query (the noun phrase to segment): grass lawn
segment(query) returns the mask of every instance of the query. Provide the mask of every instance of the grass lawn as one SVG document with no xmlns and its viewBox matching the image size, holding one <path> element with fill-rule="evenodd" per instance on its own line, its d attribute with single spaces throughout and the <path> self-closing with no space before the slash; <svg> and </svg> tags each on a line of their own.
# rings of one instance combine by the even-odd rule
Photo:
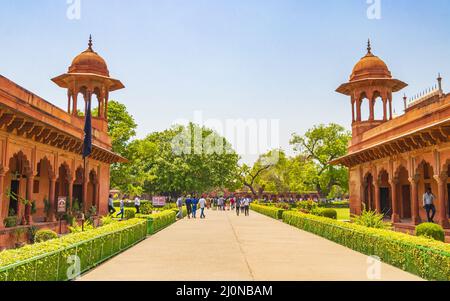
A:
<svg viewBox="0 0 450 301">
<path fill-rule="evenodd" d="M 340 220 L 350 220 L 350 209 L 348 208 L 340 208 L 338 209 L 334 209 L 336 210 L 338 214 L 337 219 Z"/>
</svg>

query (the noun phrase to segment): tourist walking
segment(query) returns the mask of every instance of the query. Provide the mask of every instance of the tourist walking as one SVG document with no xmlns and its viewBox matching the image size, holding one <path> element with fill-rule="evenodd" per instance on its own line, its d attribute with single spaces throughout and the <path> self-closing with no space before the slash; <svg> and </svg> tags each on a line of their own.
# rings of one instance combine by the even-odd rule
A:
<svg viewBox="0 0 450 301">
<path fill-rule="evenodd" d="M 240 200 L 240 208 L 241 214 L 244 214 L 245 212 L 245 200 L 246 199 L 242 198 Z"/>
<path fill-rule="evenodd" d="M 250 197 L 249 199 L 248 197 L 244 199 L 244 210 L 245 216 L 249 216 L 249 211 L 250 201 Z"/>
<path fill-rule="evenodd" d="M 136 195 L 134 202 L 134 203 L 136 210 L 136 214 L 140 214 L 140 210 L 141 202 L 140 198 L 137 196 Z"/>
<path fill-rule="evenodd" d="M 199 207 L 201 212 L 200 217 L 202 219 L 206 218 L 204 211 L 206 206 L 206 201 L 204 197 L 202 197 L 201 199 L 200 197 L 199 203 Z"/>
<path fill-rule="evenodd" d="M 195 220 L 196 218 L 196 214 L 199 201 L 195 196 L 192 200 L 192 216 Z"/>
<path fill-rule="evenodd" d="M 234 210 L 235 208 L 235 201 L 233 197 L 232 198 L 231 196 L 230 201 L 231 210 Z"/>
<path fill-rule="evenodd" d="M 176 205 L 177 203 L 178 211 L 177 218 L 180 219 L 184 218 L 183 217 L 183 198 L 181 197 L 180 196 L 177 200 Z"/>
<path fill-rule="evenodd" d="M 423 196 L 423 204 L 427 214 L 428 222 L 433 223 L 434 223 L 434 218 L 436 213 L 436 209 L 434 204 L 435 196 L 433 195 L 431 187 L 430 189 L 429 187 Z"/>
<path fill-rule="evenodd" d="M 114 207 L 114 201 L 113 196 L 114 195 L 110 194 L 108 200 L 108 210 L 110 215 L 113 215 L 116 211 Z"/>
<path fill-rule="evenodd" d="M 240 200 L 238 199 L 236 199 L 236 213 L 238 217 L 240 214 Z"/>
<path fill-rule="evenodd" d="M 191 218 L 192 210 L 192 201 L 191 196 L 188 196 L 185 202 L 186 204 L 187 212 L 187 216 L 189 220 Z"/>
<path fill-rule="evenodd" d="M 118 215 L 121 215 L 121 219 L 125 218 L 124 217 L 125 205 L 125 201 L 126 197 L 124 196 L 120 201 L 120 210 L 118 214 L 117 213 L 116 218 L 120 216 Z"/>
</svg>

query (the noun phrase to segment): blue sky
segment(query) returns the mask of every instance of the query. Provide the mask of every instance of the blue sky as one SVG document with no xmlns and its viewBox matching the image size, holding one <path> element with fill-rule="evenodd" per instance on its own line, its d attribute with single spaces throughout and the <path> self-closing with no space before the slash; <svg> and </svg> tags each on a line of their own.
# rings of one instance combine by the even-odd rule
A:
<svg viewBox="0 0 450 301">
<path fill-rule="evenodd" d="M 370 37 L 373 44 L 373 52 L 386 61 L 395 77 L 411 85 L 403 91 L 409 96 L 435 84 L 437 73 L 441 72 L 444 78 L 444 87 L 449 87 L 450 75 L 450 0 L 413 1 L 405 0 L 381 0 L 381 20 L 367 19 L 367 0 L 191 0 L 81 0 L 81 19 L 72 21 L 67 18 L 67 0 L 2 0 L 0 12 L 0 33 L 3 42 L 0 48 L 0 73 L 62 108 L 66 108 L 66 92 L 51 82 L 51 78 L 65 72 L 74 56 L 86 49 L 89 34 L 93 34 L 95 50 L 106 59 L 112 76 L 122 80 L 127 88 L 113 94 L 112 98 L 124 103 L 139 124 L 138 135 L 142 137 L 151 132 L 167 128 L 175 119 L 192 119 L 196 110 L 202 111 L 204 118 L 280 119 L 280 144 L 288 149 L 291 133 L 302 133 L 315 124 L 335 122 L 350 128 L 351 107 L 347 98 L 333 91 L 347 80 L 355 63 L 365 54 L 366 41 Z M 394 101 L 397 113 L 402 111 L 402 94 L 397 94 Z"/>
</svg>

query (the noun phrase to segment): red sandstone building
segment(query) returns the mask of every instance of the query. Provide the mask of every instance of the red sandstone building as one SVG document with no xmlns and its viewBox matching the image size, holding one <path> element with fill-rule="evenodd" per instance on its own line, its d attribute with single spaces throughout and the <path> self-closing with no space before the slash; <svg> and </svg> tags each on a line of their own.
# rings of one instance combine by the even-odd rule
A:
<svg viewBox="0 0 450 301">
<path fill-rule="evenodd" d="M 78 200 L 85 211 L 94 206 L 99 214 L 106 214 L 110 180 L 110 163 L 125 161 L 121 157 L 111 151 L 111 140 L 107 132 L 108 127 L 107 116 L 109 92 L 124 88 L 121 82 L 110 77 L 106 62 L 93 50 L 91 39 L 88 49 L 75 58 L 67 73 L 52 79 L 56 84 L 68 91 L 68 106 L 67 111 L 62 110 L 4 77 L 0 76 L 0 248 L 10 246 L 14 229 L 5 228 L 4 219 L 13 216 L 22 224 L 57 229 L 55 221 L 56 205 L 58 197 L 66 197 L 71 202 Z M 82 107 L 92 99 L 92 107 L 98 104 L 98 115 L 93 117 L 93 153 L 89 159 L 85 169 L 82 155 L 82 148 L 84 137 L 84 118 L 78 115 L 78 103 L 82 102 Z"/>
<path fill-rule="evenodd" d="M 379 58 L 372 54 L 369 42 L 368 53 L 355 66 L 348 83 L 341 85 L 336 91 L 350 97 L 352 108 L 352 125 L 353 133 L 348 155 L 332 163 L 346 165 L 350 170 L 350 201 L 352 214 L 359 214 L 365 208 L 382 212 L 391 217 L 397 229 L 414 229 L 414 225 L 427 221 L 422 202 L 422 197 L 426 189 L 430 187 L 436 197 L 436 206 L 437 212 L 435 221 L 449 229 L 450 159 L 450 94 L 444 94 L 442 87 L 442 80 L 439 75 L 437 86 L 409 101 L 404 96 L 405 114 L 395 117 L 392 109 L 393 93 L 398 92 L 408 85 L 403 82 L 393 78 L 386 64 Z M 364 106 L 369 108 L 369 116 L 365 119 L 361 113 Z M 380 108 L 381 116 L 376 116 L 376 105 Z"/>
</svg>

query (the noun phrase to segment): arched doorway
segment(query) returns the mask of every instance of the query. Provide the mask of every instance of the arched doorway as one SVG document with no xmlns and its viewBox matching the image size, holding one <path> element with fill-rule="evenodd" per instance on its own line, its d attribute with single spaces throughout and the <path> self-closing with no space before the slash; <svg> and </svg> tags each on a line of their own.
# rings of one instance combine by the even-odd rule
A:
<svg viewBox="0 0 450 301">
<path fill-rule="evenodd" d="M 89 174 L 89 180 L 87 188 L 87 200 L 86 205 L 87 205 L 86 209 L 88 210 L 92 207 L 97 207 L 95 208 L 99 209 L 97 205 L 97 194 L 98 180 L 97 173 L 93 170 L 91 170 Z"/>
<path fill-rule="evenodd" d="M 55 182 L 53 168 L 50 161 L 45 157 L 39 161 L 37 165 L 37 173 L 34 179 L 33 188 L 33 197 L 37 202 L 36 206 L 37 212 L 35 221 L 39 222 L 50 219 L 53 219 L 55 206 L 54 202 L 55 198 L 54 194 L 55 188 Z M 49 207 L 47 209 L 45 202 L 48 202 Z M 46 208 L 48 211 L 47 213 Z"/>
<path fill-rule="evenodd" d="M 397 211 L 399 214 L 401 219 L 412 219 L 411 194 L 411 186 L 409 180 L 409 175 L 407 169 L 401 165 L 398 170 L 396 174 L 396 178 L 398 179 L 398 187 L 397 191 L 398 191 L 396 207 Z"/>
<path fill-rule="evenodd" d="M 70 170 L 68 164 L 64 163 L 59 167 L 59 172 L 58 174 L 59 176 L 56 182 L 56 190 L 55 188 L 56 194 L 55 196 L 57 200 L 59 196 L 60 197 L 66 197 L 68 202 L 68 206 L 70 209 L 71 203 L 71 198 L 69 194 L 70 188 L 69 190 Z"/>
<path fill-rule="evenodd" d="M 13 155 L 13 156 L 9 161 L 9 173 L 6 179 L 6 189 L 8 201 L 8 216 L 16 216 L 18 217 L 23 216 L 23 207 L 20 201 L 26 199 L 26 189 L 27 179 L 30 175 L 31 172 L 30 163 L 25 155 L 21 152 L 18 153 Z"/>
<path fill-rule="evenodd" d="M 419 196 L 423 196 L 427 189 L 431 188 L 433 194 L 437 197 L 438 189 L 437 184 L 434 178 L 434 170 L 430 163 L 426 162 L 427 161 L 422 161 L 419 165 L 416 171 L 418 178 L 417 192 L 419 197 L 419 203 L 422 197 Z M 419 213 L 421 220 L 425 221 L 427 220 L 426 216 L 426 212 L 423 206 L 419 206 Z"/>
<path fill-rule="evenodd" d="M 375 208 L 375 201 L 374 203 L 375 192 L 374 179 L 371 173 L 368 173 L 364 178 L 364 206 L 366 210 L 374 210 Z"/>
<path fill-rule="evenodd" d="M 380 212 L 386 216 L 391 217 L 392 215 L 392 210 L 391 193 L 389 179 L 389 175 L 386 170 L 382 170 L 379 174 L 379 178 L 380 196 Z"/>
<path fill-rule="evenodd" d="M 75 174 L 75 179 L 73 187 L 73 200 L 74 202 L 78 202 L 80 209 L 83 208 L 83 184 L 84 174 L 84 170 L 82 167 L 78 167 Z"/>
</svg>

